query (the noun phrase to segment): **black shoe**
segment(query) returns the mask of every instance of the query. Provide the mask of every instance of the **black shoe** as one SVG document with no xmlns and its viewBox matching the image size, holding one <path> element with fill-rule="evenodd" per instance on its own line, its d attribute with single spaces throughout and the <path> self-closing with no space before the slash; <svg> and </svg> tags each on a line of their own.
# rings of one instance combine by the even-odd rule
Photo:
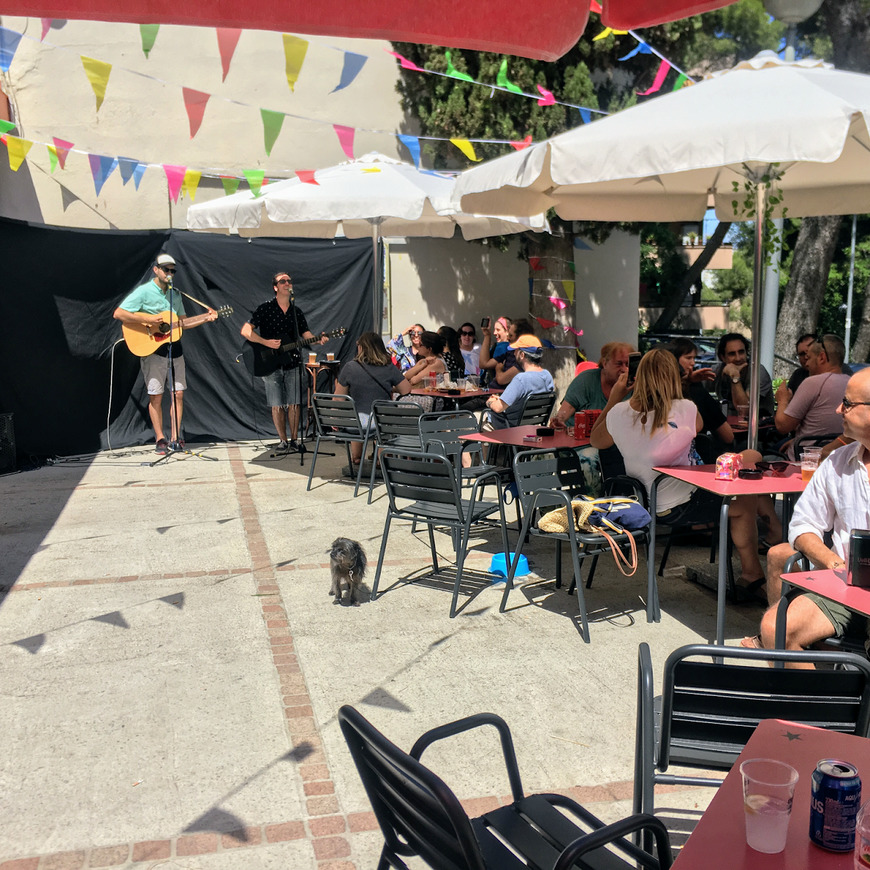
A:
<svg viewBox="0 0 870 870">
<path fill-rule="evenodd" d="M 165 438 L 162 438 L 156 442 L 155 448 L 155 452 L 161 455 L 165 455 L 169 454 L 171 449 L 169 444 Z"/>
<path fill-rule="evenodd" d="M 299 452 L 299 444 L 295 439 L 291 439 L 288 443 L 287 448 L 288 446 L 288 452 Z"/>
<path fill-rule="evenodd" d="M 168 446 L 170 451 L 183 452 L 185 449 L 185 442 L 181 439 L 170 442 Z"/>
<path fill-rule="evenodd" d="M 290 452 L 290 447 L 287 441 L 280 441 L 278 445 L 275 450 L 275 454 L 286 454 Z"/>
</svg>

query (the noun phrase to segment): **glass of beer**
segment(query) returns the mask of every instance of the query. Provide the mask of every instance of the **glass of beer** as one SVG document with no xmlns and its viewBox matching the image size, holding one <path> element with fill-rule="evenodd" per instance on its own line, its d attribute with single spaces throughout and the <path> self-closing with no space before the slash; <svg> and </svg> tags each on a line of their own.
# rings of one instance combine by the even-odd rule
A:
<svg viewBox="0 0 870 870">
<path fill-rule="evenodd" d="M 810 452 L 802 452 L 800 456 L 802 480 L 806 483 L 811 480 L 815 471 L 818 467 L 820 459 L 820 453 L 816 451 Z"/>
</svg>

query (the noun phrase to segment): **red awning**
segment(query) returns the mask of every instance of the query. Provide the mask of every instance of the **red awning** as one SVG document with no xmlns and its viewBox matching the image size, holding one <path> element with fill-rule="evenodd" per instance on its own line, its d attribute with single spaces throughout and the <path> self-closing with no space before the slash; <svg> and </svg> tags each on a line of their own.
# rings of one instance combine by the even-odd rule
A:
<svg viewBox="0 0 870 870">
<path fill-rule="evenodd" d="M 380 0 L 374 3 L 362 3 L 357 0 L 323 0 L 307 3 L 265 0 L 147 0 L 3 0 L 3 15 L 9 16 L 226 27 L 422 43 L 555 60 L 576 44 L 586 27 L 590 0 L 520 0 L 478 0 L 474 3 L 462 3 L 455 0 Z M 726 5 L 734 0 L 606 0 L 602 19 L 606 25 L 623 30 L 676 19 Z"/>
</svg>

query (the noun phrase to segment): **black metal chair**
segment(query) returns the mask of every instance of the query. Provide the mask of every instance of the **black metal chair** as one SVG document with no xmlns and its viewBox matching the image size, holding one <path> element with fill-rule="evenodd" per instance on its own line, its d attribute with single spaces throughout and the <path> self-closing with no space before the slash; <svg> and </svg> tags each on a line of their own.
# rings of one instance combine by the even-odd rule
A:
<svg viewBox="0 0 870 870">
<path fill-rule="evenodd" d="M 494 714 L 477 714 L 431 730 L 420 736 L 408 754 L 395 745 L 352 707 L 345 705 L 339 710 L 339 723 L 385 839 L 377 870 L 407 870 L 406 857 L 418 857 L 435 870 L 568 870 L 572 868 L 611 870 L 634 867 L 665 870 L 671 866 L 672 858 L 667 831 L 660 821 L 650 816 L 638 815 L 607 825 L 570 798 L 555 794 L 524 795 L 511 735 L 506 722 Z M 513 802 L 474 819 L 469 818 L 453 791 L 419 759 L 433 742 L 487 725 L 497 728 Z M 639 832 L 650 833 L 657 845 L 657 857 L 634 846 L 626 837 Z"/>
<path fill-rule="evenodd" d="M 502 546 L 506 565 L 510 557 L 500 477 L 495 469 L 480 475 L 474 482 L 467 498 L 462 497 L 459 479 L 449 458 L 435 454 L 409 450 L 388 448 L 381 451 L 380 462 L 389 502 L 375 576 L 371 592 L 371 601 L 376 599 L 390 528 L 394 518 L 427 525 L 434 572 L 440 571 L 434 537 L 434 528 L 446 528 L 450 530 L 456 554 L 456 572 L 450 614 L 451 619 L 455 616 L 466 554 L 472 528 L 496 523 L 501 532 Z M 482 501 L 479 490 L 488 482 L 496 487 L 496 501 Z M 497 513 L 498 521 L 488 519 Z"/>
<path fill-rule="evenodd" d="M 373 402 L 371 420 L 376 443 L 375 458 L 380 449 L 385 447 L 408 448 L 415 450 L 423 449 L 419 429 L 419 421 L 424 411 L 419 405 L 387 400 Z M 371 503 L 374 486 L 377 463 L 377 458 L 372 463 L 369 485 L 368 503 Z"/>
<path fill-rule="evenodd" d="M 611 552 L 609 541 L 603 535 L 576 531 L 570 522 L 565 533 L 544 532 L 533 526 L 538 510 L 564 507 L 572 517 L 571 499 L 584 493 L 585 479 L 579 457 L 572 448 L 560 448 L 549 450 L 523 451 L 514 456 L 514 477 L 524 518 L 514 556 L 510 567 L 500 608 L 501 613 L 505 610 L 519 558 L 529 535 L 545 537 L 554 541 L 556 546 L 556 585 L 561 585 L 562 542 L 568 541 L 571 550 L 573 572 L 578 602 L 582 637 L 586 643 L 590 641 L 581 570 L 582 562 L 588 558 Z M 622 547 L 633 537 L 639 552 L 647 538 L 646 531 L 640 530 L 612 536 L 614 543 Z M 656 621 L 657 587 L 653 576 L 647 598 L 647 621 Z M 590 582 L 596 565 L 593 560 L 587 586 Z"/>
<path fill-rule="evenodd" d="M 517 425 L 529 425 L 546 426 L 551 417 L 556 398 L 556 391 L 548 391 L 543 393 L 535 393 L 526 397 Z"/>
<path fill-rule="evenodd" d="M 426 452 L 438 453 L 451 459 L 457 472 L 465 480 L 472 480 L 481 473 L 496 468 L 484 462 L 482 455 L 482 444 L 478 442 L 461 441 L 459 436 L 477 433 L 480 429 L 477 419 L 471 411 L 425 412 L 418 419 L 419 433 L 422 449 Z M 462 458 L 466 455 L 471 456 L 471 466 L 463 467 Z"/>
<path fill-rule="evenodd" d="M 658 784 L 719 787 L 722 777 L 677 775 L 666 772 L 673 765 L 708 771 L 729 771 L 759 722 L 769 718 L 783 719 L 867 737 L 870 732 L 870 663 L 866 658 L 845 652 L 765 650 L 695 644 L 678 648 L 665 662 L 660 709 L 656 709 L 652 663 L 648 644 L 640 643 L 638 653 L 638 684 L 633 811 L 654 814 L 654 787 Z M 780 662 L 797 662 L 823 665 L 826 670 L 806 670 L 763 666 Z"/>
<path fill-rule="evenodd" d="M 370 430 L 362 428 L 353 398 L 347 395 L 340 395 L 315 393 L 312 398 L 312 406 L 316 427 L 316 440 L 309 473 L 306 490 L 310 490 L 317 460 L 322 442 L 345 445 L 349 468 L 353 471 L 350 449 L 350 443 L 362 443 L 362 459 L 364 459 L 370 438 Z M 363 464 L 361 460 L 356 476 L 354 496 L 358 494 L 361 480 Z"/>
<path fill-rule="evenodd" d="M 841 436 L 843 432 L 837 432 L 818 435 L 804 435 L 794 440 L 793 447 L 793 453 L 798 462 L 800 459 L 800 454 L 803 449 L 807 447 L 824 447 Z"/>
</svg>

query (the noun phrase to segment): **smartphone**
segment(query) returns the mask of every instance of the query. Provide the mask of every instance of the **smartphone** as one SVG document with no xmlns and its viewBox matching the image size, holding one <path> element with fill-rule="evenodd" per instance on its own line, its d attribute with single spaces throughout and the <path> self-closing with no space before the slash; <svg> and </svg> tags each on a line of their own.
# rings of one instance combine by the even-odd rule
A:
<svg viewBox="0 0 870 870">
<path fill-rule="evenodd" d="M 487 328 L 490 326 L 491 318 L 489 317 L 483 317 L 481 321 L 481 328 Z"/>
<path fill-rule="evenodd" d="M 634 352 L 629 354 L 628 381 L 629 383 L 633 383 L 636 378 L 638 368 L 642 355 L 640 352 Z"/>
</svg>

